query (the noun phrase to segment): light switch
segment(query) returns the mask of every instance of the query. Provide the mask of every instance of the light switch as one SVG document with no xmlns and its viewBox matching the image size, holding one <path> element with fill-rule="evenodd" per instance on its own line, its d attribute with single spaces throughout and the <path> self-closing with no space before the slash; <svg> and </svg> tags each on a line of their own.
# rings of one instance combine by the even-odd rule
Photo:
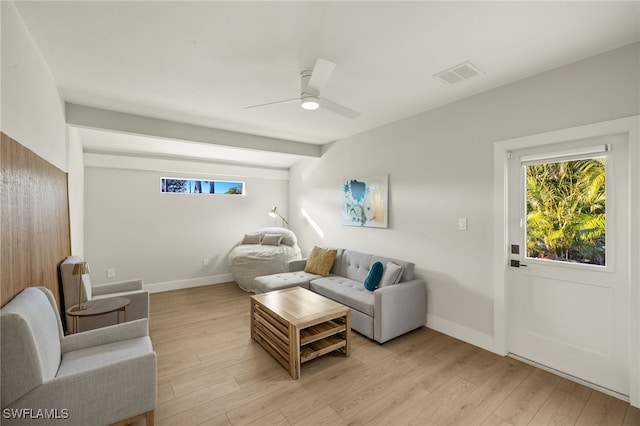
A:
<svg viewBox="0 0 640 426">
<path fill-rule="evenodd" d="M 467 218 L 458 218 L 458 230 L 465 231 L 467 230 Z"/>
</svg>

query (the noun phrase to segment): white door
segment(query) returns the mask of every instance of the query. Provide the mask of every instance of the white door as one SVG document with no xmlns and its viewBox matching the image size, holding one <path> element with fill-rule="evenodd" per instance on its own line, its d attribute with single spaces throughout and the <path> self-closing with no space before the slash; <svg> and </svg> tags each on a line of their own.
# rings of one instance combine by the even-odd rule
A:
<svg viewBox="0 0 640 426">
<path fill-rule="evenodd" d="M 629 395 L 629 351 L 628 344 L 629 322 L 629 223 L 628 141 L 626 135 L 607 136 L 511 152 L 509 172 L 509 225 L 510 263 L 506 277 L 509 322 L 508 349 L 514 355 L 622 395 Z M 607 178 L 601 185 L 602 171 Z"/>
</svg>

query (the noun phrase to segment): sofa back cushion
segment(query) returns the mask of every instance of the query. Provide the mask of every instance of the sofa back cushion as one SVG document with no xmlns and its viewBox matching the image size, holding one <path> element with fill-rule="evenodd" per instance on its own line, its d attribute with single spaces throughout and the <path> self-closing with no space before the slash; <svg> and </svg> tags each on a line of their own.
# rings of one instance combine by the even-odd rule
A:
<svg viewBox="0 0 640 426">
<path fill-rule="evenodd" d="M 376 261 L 386 265 L 389 261 L 403 267 L 403 272 L 399 282 L 409 281 L 413 279 L 415 264 L 408 262 L 359 252 L 350 250 L 344 250 L 338 258 L 337 256 L 333 268 L 338 264 L 336 271 L 332 269 L 332 273 L 358 281 L 364 282 L 370 271 L 372 266 Z"/>
<path fill-rule="evenodd" d="M 330 271 L 331 274 L 339 275 L 340 273 L 342 260 L 342 256 L 345 250 L 341 248 L 331 247 L 329 248 L 337 250 L 336 251 L 336 256 L 334 260 L 334 262 Z"/>
<path fill-rule="evenodd" d="M 60 340 L 61 336 L 61 327 L 53 296 L 48 289 L 31 287 L 25 289 L 1 309 L 1 331 L 2 335 L 1 356 L 1 375 L 2 379 L 1 394 L 1 402 L 3 408 L 42 383 L 55 377 L 59 367 L 61 356 Z"/>
<path fill-rule="evenodd" d="M 373 265 L 372 255 L 349 250 L 345 250 L 341 258 L 341 266 L 338 275 L 355 280 L 360 282 L 364 282 L 369 273 L 372 263 Z"/>
</svg>

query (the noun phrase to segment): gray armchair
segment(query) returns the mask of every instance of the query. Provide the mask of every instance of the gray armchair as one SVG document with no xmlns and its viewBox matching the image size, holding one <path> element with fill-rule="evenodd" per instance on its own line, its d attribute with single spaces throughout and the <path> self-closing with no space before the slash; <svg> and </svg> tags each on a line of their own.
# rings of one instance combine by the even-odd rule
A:
<svg viewBox="0 0 640 426">
<path fill-rule="evenodd" d="M 74 264 L 84 262 L 79 256 L 68 256 L 60 266 L 63 286 L 64 300 L 66 309 L 78 304 L 78 283 L 81 278 L 83 287 L 82 294 L 83 303 L 90 300 L 101 299 L 112 297 L 125 297 L 129 299 L 130 303 L 127 308 L 127 316 L 130 321 L 149 317 L 149 292 L 143 289 L 143 280 L 139 279 L 96 285 L 92 285 L 88 274 L 79 276 L 72 274 Z M 80 322 L 80 331 L 84 331 L 116 324 L 116 316 L 113 313 L 83 318 Z M 73 321 L 67 314 L 66 318 L 67 330 Z"/>
<path fill-rule="evenodd" d="M 68 336 L 64 336 L 55 300 L 52 293 L 44 287 L 31 287 L 24 290 L 0 310 L 1 334 L 1 400 L 3 425 L 49 424 L 55 419 L 62 419 L 61 425 L 108 425 L 125 420 L 145 418 L 147 426 L 153 425 L 157 393 L 156 358 L 148 332 L 148 320 L 139 320 Z"/>
</svg>

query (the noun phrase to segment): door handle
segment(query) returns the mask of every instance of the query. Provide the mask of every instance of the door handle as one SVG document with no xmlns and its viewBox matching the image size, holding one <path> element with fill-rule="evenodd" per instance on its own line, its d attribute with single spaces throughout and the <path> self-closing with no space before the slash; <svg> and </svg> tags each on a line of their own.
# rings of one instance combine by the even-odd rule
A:
<svg viewBox="0 0 640 426">
<path fill-rule="evenodd" d="M 520 261 L 519 260 L 515 260 L 511 259 L 510 262 L 510 266 L 513 267 L 517 268 L 522 267 L 527 267 L 527 265 L 525 264 L 520 263 Z"/>
</svg>

